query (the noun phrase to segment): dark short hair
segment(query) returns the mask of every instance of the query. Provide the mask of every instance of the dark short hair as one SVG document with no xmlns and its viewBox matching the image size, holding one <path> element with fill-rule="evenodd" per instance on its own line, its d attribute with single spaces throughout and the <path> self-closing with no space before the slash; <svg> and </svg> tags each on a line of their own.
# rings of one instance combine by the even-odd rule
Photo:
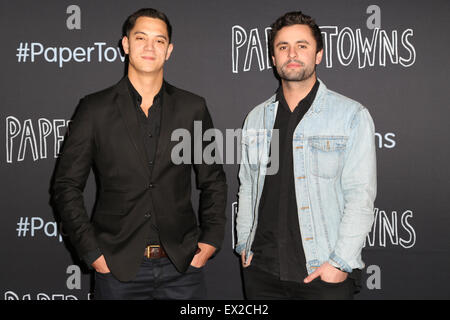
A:
<svg viewBox="0 0 450 320">
<path fill-rule="evenodd" d="M 323 47 L 323 42 L 321 33 L 320 29 L 314 20 L 310 16 L 303 14 L 300 10 L 295 12 L 289 12 L 278 18 L 271 26 L 271 30 L 269 34 L 269 50 L 271 55 L 274 56 L 274 40 L 279 30 L 280 30 L 284 27 L 300 24 L 309 26 L 316 41 L 317 49 L 316 47 L 316 52 L 319 52 Z"/>
<path fill-rule="evenodd" d="M 155 9 L 151 8 L 142 8 L 134 13 L 128 17 L 123 26 L 123 36 L 129 37 L 129 34 L 135 25 L 136 22 L 139 17 L 147 17 L 152 18 L 159 19 L 165 22 L 167 29 L 169 40 L 171 43 L 172 31 L 172 27 L 169 20 L 165 14 Z"/>
</svg>

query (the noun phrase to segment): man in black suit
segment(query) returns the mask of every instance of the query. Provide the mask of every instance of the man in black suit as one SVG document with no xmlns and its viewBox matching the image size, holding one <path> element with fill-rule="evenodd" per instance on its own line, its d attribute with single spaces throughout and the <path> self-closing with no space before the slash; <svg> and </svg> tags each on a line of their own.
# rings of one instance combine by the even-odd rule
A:
<svg viewBox="0 0 450 320">
<path fill-rule="evenodd" d="M 163 67 L 173 51 L 170 22 L 164 14 L 154 9 L 141 9 L 129 17 L 125 24 L 122 45 L 128 57 L 128 75 L 117 84 L 105 90 L 89 95 L 82 99 L 70 127 L 55 173 L 53 189 L 53 199 L 63 225 L 80 257 L 96 270 L 95 299 L 202 299 L 206 297 L 202 268 L 210 257 L 219 249 L 224 235 L 227 187 L 221 164 L 190 163 L 174 164 L 171 158 L 171 150 L 178 143 L 170 138 L 175 129 L 188 130 L 193 138 L 194 121 L 200 121 L 204 130 L 214 127 L 203 98 L 172 86 L 163 80 Z M 84 207 L 83 192 L 91 167 L 96 175 L 98 198 L 91 222 Z M 199 213 L 200 227 L 191 204 L 191 170 L 195 171 L 197 186 L 200 190 Z M 194 156 L 194 141 L 192 141 L 192 159 Z"/>
</svg>

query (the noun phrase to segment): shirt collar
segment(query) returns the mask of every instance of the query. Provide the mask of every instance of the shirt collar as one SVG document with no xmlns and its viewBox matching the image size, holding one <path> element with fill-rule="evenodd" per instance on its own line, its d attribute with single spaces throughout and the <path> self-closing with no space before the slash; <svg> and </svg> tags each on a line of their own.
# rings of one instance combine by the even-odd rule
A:
<svg viewBox="0 0 450 320">
<path fill-rule="evenodd" d="M 130 93 L 132 97 L 134 102 L 140 107 L 140 106 L 142 102 L 142 97 L 134 87 L 128 77 L 128 75 L 126 78 Z M 165 89 L 165 82 L 164 79 L 161 87 L 159 91 L 155 96 L 153 100 L 154 100 L 154 103 L 162 99 L 163 92 Z"/>
<path fill-rule="evenodd" d="M 297 104 L 296 109 L 302 105 L 305 105 L 309 107 L 311 106 L 316 96 L 320 83 L 316 77 L 316 81 L 314 85 L 310 91 L 305 98 L 304 98 Z M 290 111 L 289 107 L 285 99 L 284 94 L 282 88 L 282 86 L 279 86 L 276 93 L 276 101 L 279 101 L 279 103 L 282 107 L 286 108 Z"/>
</svg>

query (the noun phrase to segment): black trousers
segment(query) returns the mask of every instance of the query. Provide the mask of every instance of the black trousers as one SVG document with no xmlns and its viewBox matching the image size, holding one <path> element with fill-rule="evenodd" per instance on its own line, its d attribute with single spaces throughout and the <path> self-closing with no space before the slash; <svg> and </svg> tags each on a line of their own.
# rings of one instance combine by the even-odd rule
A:
<svg viewBox="0 0 450 320">
<path fill-rule="evenodd" d="M 175 268 L 168 258 L 151 259 L 143 258 L 143 261 L 135 279 L 129 282 L 122 282 L 118 280 L 110 273 L 107 274 L 95 273 L 95 285 L 94 300 L 183 300 L 187 299 L 191 300 L 206 299 L 206 286 L 205 284 L 203 270 L 190 266 L 186 273 L 179 273 Z"/>
<path fill-rule="evenodd" d="M 283 281 L 271 274 L 263 271 L 251 265 L 243 269 L 244 281 L 246 298 L 250 300 L 283 300 L 287 299 L 292 300 L 349 300 L 353 299 L 355 288 L 353 279 L 347 278 L 343 283 L 328 283 L 323 281 L 318 278 L 307 284 L 287 281 Z"/>
</svg>

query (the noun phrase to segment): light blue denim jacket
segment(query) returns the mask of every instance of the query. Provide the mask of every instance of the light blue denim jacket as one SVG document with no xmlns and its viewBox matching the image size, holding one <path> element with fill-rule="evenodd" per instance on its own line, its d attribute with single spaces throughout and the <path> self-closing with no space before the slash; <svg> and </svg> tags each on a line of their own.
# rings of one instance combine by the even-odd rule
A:
<svg viewBox="0 0 450 320">
<path fill-rule="evenodd" d="M 313 104 L 295 129 L 293 137 L 293 161 L 298 218 L 308 275 L 326 261 L 346 272 L 365 267 L 360 254 L 366 237 L 370 231 L 374 219 L 373 208 L 376 192 L 376 164 L 374 126 L 372 119 L 367 109 L 357 102 L 328 89 L 320 79 L 320 85 Z M 236 220 L 237 242 L 235 250 L 240 254 L 244 249 L 248 260 L 257 228 L 259 204 L 266 174 L 275 174 L 277 163 L 274 158 L 274 148 L 269 159 L 269 152 L 272 138 L 277 136 L 273 130 L 278 104 L 275 94 L 270 99 L 254 108 L 247 116 L 242 132 L 239 199 L 238 212 Z"/>
</svg>

